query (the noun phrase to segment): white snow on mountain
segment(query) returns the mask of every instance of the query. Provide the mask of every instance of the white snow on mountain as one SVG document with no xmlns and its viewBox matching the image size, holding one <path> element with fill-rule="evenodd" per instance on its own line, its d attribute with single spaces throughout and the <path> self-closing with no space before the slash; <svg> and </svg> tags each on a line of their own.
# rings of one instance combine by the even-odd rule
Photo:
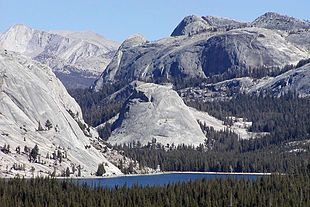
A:
<svg viewBox="0 0 310 207">
<path fill-rule="evenodd" d="M 0 60 L 0 167 L 0 176 L 14 176 L 18 174 L 27 177 L 40 175 L 45 176 L 54 172 L 59 175 L 68 167 L 73 175 L 72 169 L 76 169 L 74 175 L 77 175 L 77 167 L 81 166 L 81 176 L 91 176 L 97 169 L 98 163 L 106 163 L 105 168 L 108 174 L 122 174 L 119 169 L 112 164 L 101 152 L 93 147 L 92 144 L 98 135 L 95 131 L 91 129 L 87 130 L 82 117 L 80 108 L 73 98 L 70 97 L 62 84 L 49 67 L 38 62 L 32 60 L 27 57 L 14 52 L 8 52 L 1 49 Z M 27 148 L 31 150 L 37 143 L 40 155 L 36 162 L 29 162 L 29 152 Z M 58 154 L 61 152 L 62 156 L 60 155 L 62 162 L 58 159 L 53 159 L 53 153 Z M 81 127 L 85 127 L 84 132 Z"/>
</svg>

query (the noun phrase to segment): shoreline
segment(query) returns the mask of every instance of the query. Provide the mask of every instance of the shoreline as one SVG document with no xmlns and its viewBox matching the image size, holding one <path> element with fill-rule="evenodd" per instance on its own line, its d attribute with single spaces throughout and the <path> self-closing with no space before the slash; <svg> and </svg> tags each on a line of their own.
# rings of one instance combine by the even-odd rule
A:
<svg viewBox="0 0 310 207">
<path fill-rule="evenodd" d="M 50 176 L 35 177 L 34 178 L 49 178 L 47 177 L 54 179 L 66 180 L 74 179 L 72 180 L 79 179 L 107 179 L 114 178 L 129 177 L 148 176 L 166 175 L 171 174 L 200 174 L 219 175 L 244 175 L 263 176 L 269 176 L 273 174 L 284 174 L 282 173 L 262 173 L 254 172 L 256 173 L 242 172 L 207 172 L 187 171 L 163 171 L 161 172 L 150 173 L 142 174 L 122 174 L 116 175 L 96 176 L 91 176 L 73 177 L 75 176 L 69 177 L 48 177 Z M 1 177 L 0 175 L 0 179 L 6 179 L 15 178 L 13 177 Z M 33 178 L 33 177 L 20 177 L 25 179 L 29 179 Z"/>
<path fill-rule="evenodd" d="M 130 174 L 116 175 L 100 176 L 96 176 L 76 177 L 58 177 L 55 179 L 108 179 L 112 178 L 129 177 L 148 176 L 164 175 L 173 174 L 201 174 L 220 175 L 244 175 L 263 176 L 269 176 L 273 173 L 251 173 L 243 172 L 245 173 L 239 172 L 206 172 L 188 171 L 167 171 L 163 172 L 152 173 L 142 174 Z"/>
</svg>

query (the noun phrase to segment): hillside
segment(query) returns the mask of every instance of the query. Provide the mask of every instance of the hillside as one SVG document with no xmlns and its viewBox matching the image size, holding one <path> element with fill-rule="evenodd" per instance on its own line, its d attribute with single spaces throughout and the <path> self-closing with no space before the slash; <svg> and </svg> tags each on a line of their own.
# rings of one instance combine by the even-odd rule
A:
<svg viewBox="0 0 310 207">
<path fill-rule="evenodd" d="M 122 174 L 121 170 L 115 166 L 122 158 L 124 170 L 133 161 L 121 155 L 116 151 L 108 147 L 102 142 L 98 138 L 97 132 L 85 124 L 80 107 L 72 97 L 70 97 L 65 88 L 49 67 L 20 54 L 13 52 L 7 52 L 2 49 L 0 56 L 0 158 L 0 177 L 13 177 L 17 175 L 26 177 L 54 175 L 55 176 L 64 176 L 69 169 L 70 176 L 92 176 L 96 171 L 99 164 L 103 163 L 106 171 L 105 175 Z M 141 173 L 143 169 L 138 170 L 139 166 L 137 162 L 133 168 Z"/>
<path fill-rule="evenodd" d="M 134 36 L 124 41 L 109 64 L 94 85 L 95 90 L 99 90 L 104 83 L 113 83 L 125 80 L 129 82 L 136 80 L 158 83 L 164 83 L 169 82 L 174 83 L 179 82 L 183 82 L 188 79 L 206 79 L 216 74 L 224 74 L 230 76 L 242 76 L 255 70 L 259 70 L 263 73 L 269 70 L 278 71 L 285 66 L 297 64 L 299 60 L 309 58 L 309 47 L 310 43 L 308 26 L 308 22 L 296 19 L 287 19 L 286 16 L 278 15 L 276 19 L 281 22 L 286 21 L 287 26 L 286 30 L 280 30 L 276 27 L 266 25 L 271 25 L 275 17 L 267 13 L 259 18 L 253 23 L 240 23 L 236 21 L 223 18 L 213 17 L 208 16 L 204 17 L 190 16 L 185 18 L 176 28 L 172 36 L 153 42 L 147 41 L 143 36 Z M 267 22 L 266 24 L 258 23 L 259 22 Z"/>
<path fill-rule="evenodd" d="M 265 96 L 279 97 L 288 94 L 294 94 L 300 97 L 309 97 L 309 44 L 307 22 L 282 15 L 266 13 L 251 23 L 243 23 L 225 18 L 206 16 L 189 16 L 184 18 L 174 31 L 170 37 L 151 42 L 141 35 L 134 35 L 123 42 L 110 63 L 92 87 L 91 91 L 79 91 L 72 93 L 81 105 L 84 114 L 88 123 L 97 127 L 102 137 L 112 144 L 119 144 L 137 142 L 144 145 L 154 142 L 165 144 L 176 144 L 197 145 L 212 140 L 212 136 L 219 136 L 222 143 L 227 134 L 226 130 L 233 132 L 237 142 L 251 138 L 266 138 L 270 131 L 261 130 L 257 131 L 253 130 L 253 125 L 258 124 L 242 114 L 221 114 L 221 110 L 214 112 L 208 106 L 226 103 L 243 94 L 249 99 L 254 95 L 264 100 Z M 287 28 L 282 30 L 272 26 L 268 27 L 257 22 L 266 22 L 270 25 L 279 25 L 285 22 Z M 236 105 L 228 109 L 233 112 L 240 108 Z M 269 115 L 258 120 L 260 124 L 268 119 Z M 294 97 L 288 99 L 295 103 Z M 281 23 L 272 23 L 275 19 Z M 215 113 L 210 117 L 209 112 Z M 262 112 L 257 112 L 257 117 Z M 301 121 L 303 125 L 307 121 Z M 276 100 L 266 100 L 272 102 Z"/>
<path fill-rule="evenodd" d="M 10 51 L 21 53 L 31 58 L 47 65 L 52 68 L 56 75 L 63 83 L 66 87 L 71 88 L 81 87 L 84 88 L 89 86 L 102 71 L 110 61 L 118 47 L 118 43 L 104 38 L 97 34 L 89 32 L 50 31 L 50 32 L 42 31 L 30 28 L 24 25 L 14 25 L 7 31 L 0 36 L 0 47 Z"/>
</svg>

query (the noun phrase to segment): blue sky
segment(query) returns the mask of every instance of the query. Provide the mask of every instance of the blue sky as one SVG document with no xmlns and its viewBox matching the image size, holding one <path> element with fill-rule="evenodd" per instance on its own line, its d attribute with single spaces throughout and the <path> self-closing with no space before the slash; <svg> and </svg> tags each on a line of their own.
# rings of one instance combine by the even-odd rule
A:
<svg viewBox="0 0 310 207">
<path fill-rule="evenodd" d="M 138 33 L 142 34 L 151 40 L 154 40 L 168 36 L 182 19 L 185 16 L 193 14 L 200 15 L 208 15 L 221 16 L 243 21 L 252 21 L 258 16 L 268 11 L 273 11 L 302 19 L 310 19 L 310 0 L 156 0 L 152 1 L 142 0 L 42 0 L 0 0 L 0 32 L 4 32 L 11 26 L 18 23 L 24 24 L 37 29 L 52 30 L 94 31 L 110 39 L 121 41 L 133 34 Z"/>
</svg>

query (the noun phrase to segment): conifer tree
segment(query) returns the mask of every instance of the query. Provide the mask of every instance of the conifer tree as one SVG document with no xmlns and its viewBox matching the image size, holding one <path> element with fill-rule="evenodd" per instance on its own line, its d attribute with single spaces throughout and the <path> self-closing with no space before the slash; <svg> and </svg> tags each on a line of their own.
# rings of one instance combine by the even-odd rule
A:
<svg viewBox="0 0 310 207">
<path fill-rule="evenodd" d="M 98 165 L 98 170 L 97 168 L 96 176 L 101 176 L 105 173 L 106 173 L 104 166 L 104 164 L 102 163 Z"/>
<path fill-rule="evenodd" d="M 31 151 L 29 155 L 30 157 L 30 161 L 33 161 L 31 160 L 36 161 L 37 157 L 39 153 L 39 148 L 37 144 L 36 144 L 32 150 Z"/>
</svg>

